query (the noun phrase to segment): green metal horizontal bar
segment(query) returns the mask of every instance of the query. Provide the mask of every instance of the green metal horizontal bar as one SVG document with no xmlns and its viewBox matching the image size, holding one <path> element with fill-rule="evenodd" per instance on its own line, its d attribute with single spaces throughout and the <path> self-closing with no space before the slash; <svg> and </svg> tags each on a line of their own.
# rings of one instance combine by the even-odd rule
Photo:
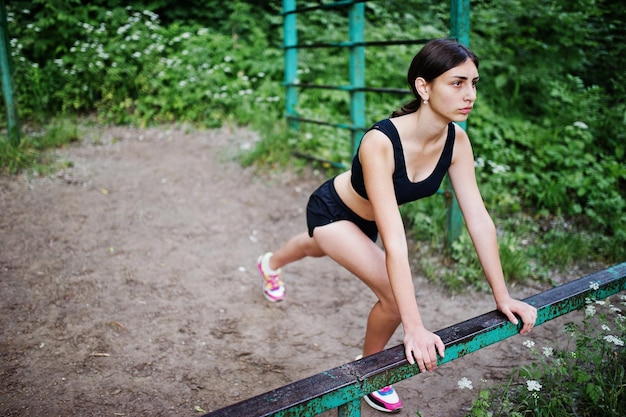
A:
<svg viewBox="0 0 626 417">
<path fill-rule="evenodd" d="M 353 42 L 349 41 L 337 42 L 319 42 L 311 43 L 311 42 L 296 44 L 284 45 L 282 49 L 298 48 L 296 49 L 319 48 L 349 48 L 354 47 L 377 46 L 406 45 L 424 44 L 429 40 L 425 39 L 411 39 L 409 40 L 401 40 L 379 41 L 357 41 Z"/>
<path fill-rule="evenodd" d="M 354 402 L 370 392 L 419 374 L 419 368 L 407 362 L 402 344 L 378 353 L 318 374 L 207 414 L 203 417 L 229 417 L 233 416 L 266 417 L 273 416 L 280 417 L 313 416 Z M 606 269 L 525 299 L 529 303 L 538 309 L 537 326 L 585 306 L 587 298 L 599 300 L 626 290 L 626 262 Z M 435 332 L 440 336 L 446 347 L 446 356 L 437 363 L 441 365 L 466 355 L 477 350 L 518 334 L 522 324 L 513 325 L 499 311 L 493 311 Z"/>
<path fill-rule="evenodd" d="M 313 6 L 298 8 L 291 10 L 281 12 L 283 16 L 290 14 L 299 13 L 304 13 L 319 10 L 324 10 L 336 8 L 341 8 L 353 5 L 359 3 L 363 3 L 369 0 L 345 0 L 343 1 L 339 1 L 332 3 L 320 4 L 317 6 Z"/>
<path fill-rule="evenodd" d="M 342 129 L 352 130 L 359 129 L 359 128 L 349 124 L 343 123 L 335 123 L 322 121 L 318 120 L 310 119 L 294 116 L 287 115 L 286 118 L 290 120 L 315 124 L 330 126 Z"/>
<path fill-rule="evenodd" d="M 329 90 L 348 91 L 346 92 L 355 91 L 362 91 L 364 87 L 356 87 L 348 85 L 339 86 L 337 85 L 330 85 L 314 84 L 294 83 L 289 84 L 285 84 L 286 87 L 295 87 L 303 89 L 324 89 Z"/>
<path fill-rule="evenodd" d="M 287 87 L 295 87 L 305 89 L 325 89 L 343 91 L 358 91 L 371 92 L 386 93 L 406 95 L 412 94 L 410 90 L 406 89 L 394 88 L 361 87 L 356 87 L 348 85 L 339 86 L 333 85 L 314 84 L 292 83 L 285 83 L 284 86 Z"/>
<path fill-rule="evenodd" d="M 294 156 L 322 163 L 328 164 L 336 168 L 345 169 L 350 168 L 345 163 L 337 162 L 311 155 L 302 153 L 297 151 L 292 153 Z M 441 195 L 445 195 L 447 191 L 443 188 L 439 188 L 436 193 Z"/>
<path fill-rule="evenodd" d="M 412 93 L 410 90 L 406 89 L 393 88 L 371 87 L 362 88 L 363 91 L 368 92 L 386 93 L 404 95 L 411 95 Z"/>
<path fill-rule="evenodd" d="M 333 161 L 317 157 L 312 155 L 306 154 L 297 151 L 292 154 L 297 157 L 304 158 L 310 160 L 316 161 L 322 163 L 328 164 L 336 168 L 345 169 L 349 168 L 344 163 L 338 162 Z"/>
</svg>

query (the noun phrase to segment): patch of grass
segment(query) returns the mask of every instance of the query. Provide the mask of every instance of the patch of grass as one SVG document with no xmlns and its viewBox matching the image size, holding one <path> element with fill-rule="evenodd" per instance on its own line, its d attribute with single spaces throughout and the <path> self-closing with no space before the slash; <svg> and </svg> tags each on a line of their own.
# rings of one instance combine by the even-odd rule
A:
<svg viewBox="0 0 626 417">
<path fill-rule="evenodd" d="M 538 243 L 534 249 L 540 262 L 557 269 L 562 270 L 573 264 L 587 263 L 592 260 L 594 256 L 597 252 L 598 238 L 588 231 L 579 231 L 573 230 L 566 225 L 560 224 L 542 234 L 538 240 Z"/>
<path fill-rule="evenodd" d="M 79 141 L 77 124 L 66 120 L 57 120 L 51 122 L 46 128 L 30 131 L 23 135 L 18 146 L 11 145 L 6 137 L 0 139 L 0 172 L 4 175 L 14 175 L 22 171 L 29 171 L 44 175 L 58 169 L 56 157 L 51 151 L 75 142 Z M 71 162 L 64 162 L 64 164 L 71 164 Z"/>
<path fill-rule="evenodd" d="M 496 209 L 491 213 L 498 228 L 498 235 L 500 258 L 505 278 L 509 283 L 526 283 L 531 280 L 553 284 L 551 275 L 576 267 L 584 269 L 598 265 L 611 264 L 626 257 L 626 233 L 611 235 L 569 222 L 562 217 L 536 218 L 522 212 L 510 213 L 501 213 Z M 461 291 L 469 287 L 480 290 L 487 290 L 488 286 L 471 240 L 465 226 L 460 237 L 449 247 L 445 225 L 446 221 L 445 204 L 436 197 L 403 207 L 403 214 L 411 236 L 416 242 L 413 256 L 419 259 L 420 272 L 434 282 L 440 283 L 447 289 L 453 292 Z"/>
</svg>

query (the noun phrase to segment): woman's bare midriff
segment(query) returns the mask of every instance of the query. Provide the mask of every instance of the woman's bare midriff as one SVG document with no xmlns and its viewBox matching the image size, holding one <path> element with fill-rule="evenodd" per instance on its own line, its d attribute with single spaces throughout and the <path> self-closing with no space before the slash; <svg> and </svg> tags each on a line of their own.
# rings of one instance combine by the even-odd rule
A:
<svg viewBox="0 0 626 417">
<path fill-rule="evenodd" d="M 368 220 L 374 220 L 373 209 L 372 211 L 371 203 L 356 193 L 351 183 L 351 171 L 347 171 L 338 175 L 334 180 L 334 185 L 338 195 L 345 205 L 362 218 Z"/>
</svg>

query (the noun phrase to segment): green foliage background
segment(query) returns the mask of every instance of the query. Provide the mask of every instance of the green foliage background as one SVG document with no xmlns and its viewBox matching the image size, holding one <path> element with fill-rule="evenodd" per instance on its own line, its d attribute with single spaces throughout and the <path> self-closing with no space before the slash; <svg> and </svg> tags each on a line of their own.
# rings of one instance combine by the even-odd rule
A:
<svg viewBox="0 0 626 417">
<path fill-rule="evenodd" d="M 475 149 L 479 180 L 487 204 L 502 229 L 502 256 L 511 258 L 508 275 L 536 276 L 542 263 L 564 267 L 576 261 L 622 262 L 626 252 L 626 165 L 624 161 L 626 133 L 626 13 L 619 3 L 608 0 L 497 0 L 476 0 L 471 3 L 471 45 L 480 58 L 479 100 L 467 126 Z M 302 124 L 298 135 L 286 129 L 283 117 L 284 101 L 281 3 L 237 0 L 231 2 L 154 0 L 150 1 L 18 0 L 7 5 L 14 74 L 21 120 L 43 123 L 50 118 L 96 114 L 100 123 L 148 124 L 189 122 L 201 127 L 216 127 L 226 123 L 246 125 L 261 132 L 264 139 L 248 158 L 270 164 L 293 162 L 294 151 L 339 164 L 349 162 L 351 155 L 349 133 L 332 128 Z M 423 39 L 449 35 L 449 2 L 388 0 L 366 2 L 366 40 Z M 367 84 L 372 87 L 405 88 L 405 72 L 417 46 L 368 47 L 366 54 Z M 300 53 L 299 78 L 302 83 L 348 85 L 348 55 L 334 49 L 305 49 Z M 349 94 L 340 91 L 305 89 L 300 94 L 299 113 L 305 117 L 341 123 L 349 123 Z M 298 16 L 299 42 L 348 40 L 346 13 L 326 10 Z M 417 236 L 436 252 L 444 247 L 436 238 L 444 232 L 441 200 L 413 203 L 404 211 Z M 448 284 L 454 287 L 475 281 L 476 258 L 467 257 L 470 240 L 464 236 L 450 254 L 467 272 L 455 275 Z M 387 94 L 367 94 L 368 123 L 381 119 L 409 98 Z M 319 2 L 299 1 L 298 6 L 315 5 Z"/>
</svg>

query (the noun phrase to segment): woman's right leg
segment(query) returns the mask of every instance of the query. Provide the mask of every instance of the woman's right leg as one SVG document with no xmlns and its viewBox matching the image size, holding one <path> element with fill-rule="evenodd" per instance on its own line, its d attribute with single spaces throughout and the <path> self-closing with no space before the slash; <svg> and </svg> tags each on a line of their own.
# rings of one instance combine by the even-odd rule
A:
<svg viewBox="0 0 626 417">
<path fill-rule="evenodd" d="M 304 232 L 293 237 L 289 240 L 280 248 L 273 253 L 269 260 L 269 267 L 276 270 L 288 264 L 296 261 L 308 256 L 313 257 L 320 257 L 325 255 L 313 238 L 309 237 L 307 232 Z"/>
<path fill-rule="evenodd" d="M 280 268 L 290 263 L 308 256 L 314 256 L 318 257 L 324 255 L 313 238 L 309 237 L 307 233 L 302 233 L 292 238 L 274 253 L 268 252 L 260 256 L 257 261 L 257 267 L 263 280 L 263 291 L 266 298 L 272 302 L 278 302 L 285 298 L 285 287 L 281 278 L 281 272 Z"/>
</svg>

